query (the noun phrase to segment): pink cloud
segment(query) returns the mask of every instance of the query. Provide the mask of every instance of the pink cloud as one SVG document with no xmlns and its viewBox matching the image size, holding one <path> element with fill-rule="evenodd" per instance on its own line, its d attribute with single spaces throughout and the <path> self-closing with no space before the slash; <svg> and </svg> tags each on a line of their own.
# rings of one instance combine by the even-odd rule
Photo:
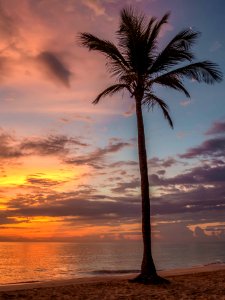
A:
<svg viewBox="0 0 225 300">
<path fill-rule="evenodd" d="M 182 100 L 181 102 L 180 100 L 180 105 L 184 107 L 188 106 L 189 104 L 190 106 L 191 101 L 189 100 Z"/>
</svg>

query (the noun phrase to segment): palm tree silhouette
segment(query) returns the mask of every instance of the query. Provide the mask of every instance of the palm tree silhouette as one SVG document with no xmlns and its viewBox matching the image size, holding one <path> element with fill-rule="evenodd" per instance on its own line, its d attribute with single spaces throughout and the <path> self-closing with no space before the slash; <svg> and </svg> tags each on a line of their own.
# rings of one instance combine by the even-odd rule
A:
<svg viewBox="0 0 225 300">
<path fill-rule="evenodd" d="M 159 51 L 158 46 L 158 40 L 159 34 L 162 28 L 168 21 L 169 13 L 166 13 L 159 21 L 154 17 L 147 21 L 145 16 L 136 11 L 131 7 L 123 8 L 120 14 L 120 24 L 117 32 L 118 46 L 107 40 L 100 39 L 89 33 L 81 33 L 79 37 L 81 44 L 91 50 L 99 51 L 106 56 L 108 70 L 116 79 L 116 83 L 108 87 L 97 96 L 93 102 L 94 104 L 98 104 L 101 98 L 106 96 L 110 96 L 124 89 L 128 90 L 135 102 L 136 110 L 138 134 L 138 147 L 140 174 L 141 180 L 142 216 L 143 256 L 141 268 L 141 273 L 132 281 L 146 283 L 164 283 L 169 281 L 158 276 L 156 270 L 152 256 L 151 247 L 150 197 L 149 196 L 149 182 L 143 118 L 142 111 L 142 107 L 145 106 L 151 110 L 156 104 L 161 108 L 164 116 L 173 129 L 173 123 L 169 113 L 168 105 L 154 93 L 153 87 L 156 84 L 171 88 L 183 92 L 188 98 L 190 95 L 183 84 L 184 77 L 209 84 L 213 84 L 222 80 L 222 73 L 219 71 L 218 66 L 210 61 L 193 62 L 195 57 L 190 47 L 195 43 L 200 33 L 189 28 L 181 31 L 167 44 L 163 50 Z M 181 62 L 183 65 L 177 67 Z"/>
</svg>

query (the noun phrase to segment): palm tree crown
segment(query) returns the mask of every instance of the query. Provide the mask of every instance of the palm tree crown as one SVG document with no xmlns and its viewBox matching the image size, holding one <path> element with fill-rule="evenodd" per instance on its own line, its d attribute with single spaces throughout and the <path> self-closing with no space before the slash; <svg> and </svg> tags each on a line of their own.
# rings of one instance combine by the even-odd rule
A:
<svg viewBox="0 0 225 300">
<path fill-rule="evenodd" d="M 112 85 L 107 88 L 97 96 L 93 103 L 97 104 L 102 97 L 111 95 L 124 89 L 128 90 L 132 97 L 139 98 L 142 104 L 152 108 L 156 104 L 160 106 L 171 127 L 173 127 L 173 123 L 170 117 L 167 104 L 154 93 L 153 86 L 157 84 L 183 92 L 187 97 L 191 96 L 184 86 L 182 81 L 185 77 L 209 84 L 213 84 L 222 80 L 222 74 L 215 63 L 208 61 L 193 62 L 195 58 L 191 48 L 199 36 L 199 32 L 194 31 L 190 28 L 180 31 L 166 46 L 161 52 L 158 48 L 158 39 L 160 31 L 164 25 L 168 22 L 169 13 L 166 13 L 159 22 L 153 16 L 147 23 L 144 16 L 135 12 L 131 7 L 122 10 L 119 28 L 117 32 L 118 42 L 118 46 L 107 40 L 103 40 L 89 33 L 82 33 L 80 36 L 81 43 L 90 50 L 95 50 L 104 54 L 107 58 L 107 66 L 110 73 L 117 79 L 116 84 Z M 177 68 L 177 64 L 188 62 L 187 64 Z"/>
</svg>

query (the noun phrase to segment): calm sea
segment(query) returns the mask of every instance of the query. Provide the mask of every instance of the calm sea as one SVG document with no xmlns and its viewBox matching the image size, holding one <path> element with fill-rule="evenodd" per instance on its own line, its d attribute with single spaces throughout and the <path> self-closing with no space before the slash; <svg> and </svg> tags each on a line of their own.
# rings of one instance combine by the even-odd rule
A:
<svg viewBox="0 0 225 300">
<path fill-rule="evenodd" d="M 87 243 L 15 243 L 0 243 L 0 284 L 25 282 L 50 280 L 55 279 L 65 279 L 107 274 L 121 274 L 138 271 L 140 268 L 142 252 L 141 242 Z M 154 246 L 153 253 L 156 265 L 158 270 L 162 270 L 205 265 L 216 263 L 225 263 L 225 242 L 218 242 L 214 243 L 175 244 L 158 244 Z"/>
</svg>

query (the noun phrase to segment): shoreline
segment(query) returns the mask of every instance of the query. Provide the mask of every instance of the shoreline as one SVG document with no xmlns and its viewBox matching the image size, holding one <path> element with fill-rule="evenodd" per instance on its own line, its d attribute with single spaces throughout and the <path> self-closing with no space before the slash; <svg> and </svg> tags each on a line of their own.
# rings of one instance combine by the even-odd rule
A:
<svg viewBox="0 0 225 300">
<path fill-rule="evenodd" d="M 22 282 L 14 283 L 0 284 L 0 292 L 6 292 L 42 288 L 60 287 L 64 286 L 84 284 L 97 283 L 105 283 L 114 281 L 115 282 L 123 280 L 127 280 L 132 278 L 138 273 L 130 273 L 128 274 L 120 274 L 101 275 L 97 275 L 82 277 L 77 277 L 69 279 L 56 279 L 41 281 L 34 281 Z M 173 277 L 185 275 L 189 275 L 205 273 L 219 271 L 225 271 L 225 264 L 212 264 L 205 266 L 196 266 L 188 268 L 184 268 L 167 270 L 162 270 L 157 272 L 160 276 L 165 277 Z"/>
</svg>

